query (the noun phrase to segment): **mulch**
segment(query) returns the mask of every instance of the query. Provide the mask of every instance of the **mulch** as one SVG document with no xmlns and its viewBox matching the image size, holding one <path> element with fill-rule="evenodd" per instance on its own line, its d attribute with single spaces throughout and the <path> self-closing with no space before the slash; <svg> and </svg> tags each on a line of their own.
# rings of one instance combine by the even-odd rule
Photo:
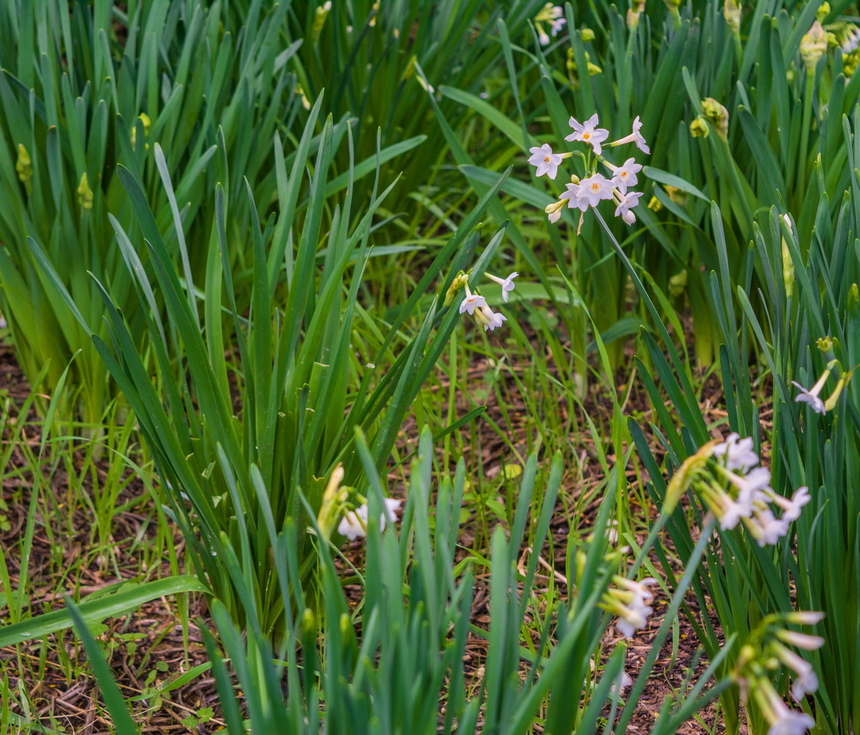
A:
<svg viewBox="0 0 860 735">
<path fill-rule="evenodd" d="M 214 732 L 222 727 L 213 679 L 207 672 L 184 686 L 158 696 L 152 693 L 173 678 L 208 660 L 198 624 L 206 625 L 207 615 L 203 599 L 188 597 L 182 625 L 176 599 L 161 599 L 145 605 L 134 613 L 107 621 L 98 636 L 123 694 L 128 698 L 145 696 L 131 705 L 144 732 Z M 81 735 L 108 733 L 109 722 L 79 645 L 69 631 L 46 641 L 23 644 L 16 649 L 0 649 L 0 670 L 6 670 L 11 686 L 25 689 L 35 709 L 29 715 L 30 721 Z M 129 508 L 114 518 L 112 564 L 106 564 L 104 556 L 92 555 L 85 563 L 77 562 L 82 572 L 72 585 L 57 579 L 57 569 L 70 566 L 90 539 L 90 522 L 85 509 L 76 509 L 68 522 L 72 531 L 59 551 L 49 534 L 37 532 L 28 565 L 31 610 L 41 612 L 62 607 L 53 590 L 74 585 L 82 595 L 123 579 L 139 578 L 140 563 L 129 550 L 130 540 L 147 531 L 146 490 L 134 479 L 123 489 L 120 502 Z M 698 645 L 690 623 L 683 615 L 677 619 L 677 634 L 669 637 L 659 653 L 658 662 L 638 702 L 628 733 L 649 733 L 664 699 L 680 689 L 691 666 L 698 675 L 708 665 L 704 657 L 697 660 Z M 552 531 L 555 559 L 548 558 L 549 548 L 543 549 L 542 573 L 554 576 L 557 589 L 566 592 L 564 573 L 570 507 L 578 507 L 585 527 L 594 520 L 599 499 L 593 491 L 602 474 L 585 435 L 577 436 L 578 460 L 566 474 Z M 20 552 L 16 540 L 21 535 L 29 504 L 28 478 L 32 477 L 23 457 L 12 455 L 11 466 L 4 469 L 2 495 L 9 508 L 9 528 L 0 534 L 0 551 L 5 554 L 13 586 L 20 576 Z M 30 392 L 9 348 L 0 343 L 0 402 L 11 417 Z M 629 642 L 625 670 L 633 678 L 650 652 L 668 600 L 656 598 L 648 625 Z M 465 459 L 482 464 L 485 477 L 493 478 L 502 473 L 511 449 L 479 419 L 478 430 L 482 427 L 481 456 Z M 482 637 L 471 635 L 463 664 L 469 686 L 478 689 L 486 657 L 486 643 Z M 477 578 L 471 620 L 478 628 L 489 628 L 489 580 Z M 516 418 L 527 415 L 512 378 L 507 377 L 501 389 L 508 416 Z M 684 734 L 723 732 L 713 707 L 699 714 L 704 726 L 693 721 L 677 732 Z M 528 451 L 528 426 L 517 422 L 508 435 L 522 456 Z M 460 540 L 465 554 L 479 532 L 475 517 L 463 526 Z M 504 415 L 492 390 L 487 392 L 488 418 L 505 427 Z M 706 390 L 703 404 L 719 418 L 719 389 L 715 382 Z M 607 420 L 606 406 L 592 397 L 585 407 L 598 422 Z M 47 478 L 58 498 L 64 495 L 68 478 L 60 471 Z M 644 393 L 633 391 L 630 405 L 646 417 L 650 409 Z M 488 358 L 475 360 L 471 373 L 476 379 L 495 367 Z M 606 656 L 620 639 L 611 625 L 603 639 Z M 359 563 L 363 551 L 359 541 L 344 551 Z M 401 473 L 391 473 L 394 494 L 402 492 Z M 167 565 L 147 572 L 154 577 L 171 574 Z M 416 437 L 414 424 L 404 426 L 404 437 Z M 357 598 L 361 591 L 352 585 L 344 593 Z M 641 507 L 643 526 L 653 512 Z M 202 713 L 207 722 L 192 722 L 188 718 Z M 692 593 L 686 603 L 699 615 Z M 38 522 L 45 524 L 51 515 L 38 513 Z M 12 702 L 12 710 L 20 715 L 26 714 Z M 401 451 L 410 450 L 409 441 L 405 439 Z"/>
</svg>

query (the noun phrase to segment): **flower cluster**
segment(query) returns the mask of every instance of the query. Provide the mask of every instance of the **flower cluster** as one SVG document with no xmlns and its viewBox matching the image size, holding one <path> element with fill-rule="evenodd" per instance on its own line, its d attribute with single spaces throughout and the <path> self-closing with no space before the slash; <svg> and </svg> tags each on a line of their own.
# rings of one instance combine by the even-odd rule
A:
<svg viewBox="0 0 860 735">
<path fill-rule="evenodd" d="M 786 666 L 792 673 L 793 684 L 791 690 L 792 697 L 798 702 L 818 688 L 818 680 L 811 664 L 789 648 L 786 643 L 802 650 L 816 650 L 824 644 L 823 638 L 794 631 L 786 627 L 789 623 L 815 625 L 823 618 L 823 614 L 816 612 L 795 612 L 784 614 L 774 614 L 766 616 L 742 647 L 732 676 L 739 685 L 745 699 L 752 697 L 769 723 L 768 735 L 802 735 L 815 724 L 814 718 L 805 713 L 790 709 L 779 695 L 771 681 L 770 671 Z"/>
<path fill-rule="evenodd" d="M 628 158 L 620 165 L 615 165 L 602 156 L 604 147 L 612 147 L 633 143 L 638 149 L 647 154 L 651 152 L 641 132 L 642 124 L 638 116 L 634 119 L 631 134 L 606 144 L 610 131 L 599 127 L 598 115 L 594 114 L 583 123 L 572 117 L 568 120 L 573 132 L 564 139 L 569 142 L 579 142 L 590 146 L 595 158 L 582 156 L 590 164 L 584 177 L 573 175 L 557 202 L 548 206 L 545 210 L 551 223 L 557 222 L 565 205 L 569 208 L 580 210 L 580 227 L 585 212 L 603 200 L 612 201 L 615 205 L 615 217 L 621 217 L 629 226 L 636 222 L 636 217 L 632 210 L 638 205 L 642 192 L 635 192 L 629 189 L 638 183 L 637 175 L 643 168 L 632 158 Z M 536 168 L 536 176 L 546 175 L 554 181 L 563 160 L 574 154 L 570 152 L 556 153 L 548 143 L 530 148 L 531 157 L 527 161 Z M 609 178 L 597 170 L 598 163 L 604 166 L 609 174 Z"/>
<path fill-rule="evenodd" d="M 540 44 L 545 46 L 549 44 L 551 39 L 544 29 L 543 23 L 548 23 L 550 27 L 550 32 L 553 37 L 557 36 L 566 23 L 561 6 L 546 3 L 536 16 L 534 22 L 537 31 Z"/>
<path fill-rule="evenodd" d="M 609 588 L 602 598 L 599 607 L 619 617 L 616 627 L 619 633 L 628 638 L 632 638 L 634 631 L 645 626 L 648 618 L 652 612 L 652 608 L 646 604 L 654 598 L 648 587 L 656 583 L 654 578 L 646 578 L 636 582 L 615 574 L 613 580 L 616 587 Z"/>
<path fill-rule="evenodd" d="M 362 503 L 359 507 L 352 511 L 346 512 L 340 522 L 337 529 L 339 534 L 346 537 L 350 540 L 366 536 L 368 517 L 368 507 L 366 503 Z M 400 500 L 388 498 L 384 498 L 385 510 L 379 517 L 379 525 L 380 531 L 384 530 L 386 523 L 386 519 L 392 522 L 396 521 L 395 512 L 401 504 Z"/>
<path fill-rule="evenodd" d="M 322 537 L 327 540 L 331 537 L 335 522 L 340 518 L 336 531 L 350 540 L 366 536 L 368 521 L 368 506 L 365 498 L 358 496 L 361 504 L 355 507 L 350 504 L 349 499 L 351 488 L 340 486 L 345 476 L 342 464 L 338 464 L 334 469 L 326 485 L 317 519 L 317 526 Z M 384 530 L 387 521 L 396 522 L 395 512 L 401 504 L 400 500 L 384 498 L 384 512 L 379 517 L 379 530 Z"/>
<path fill-rule="evenodd" d="M 459 306 L 459 313 L 471 315 L 485 331 L 492 331 L 501 326 L 508 318 L 499 312 L 494 312 L 487 303 L 486 298 L 478 293 L 471 291 L 468 281 L 468 274 L 460 272 L 453 282 L 447 293 L 445 301 L 446 306 L 451 304 L 457 292 L 463 288 L 465 295 Z M 519 276 L 519 272 L 512 272 L 505 279 L 486 272 L 485 276 L 501 286 L 503 302 L 507 302 L 511 291 L 515 288 L 514 279 Z"/>
<path fill-rule="evenodd" d="M 708 443 L 686 461 L 672 479 L 667 492 L 667 510 L 671 510 L 678 499 L 688 488 L 696 492 L 716 518 L 723 530 L 734 529 L 741 521 L 760 546 L 776 543 L 787 534 L 791 523 L 798 519 L 802 509 L 811 499 L 807 487 L 800 487 L 789 500 L 770 488 L 771 474 L 767 468 L 760 466 L 751 438 L 741 438 L 733 432 L 725 441 Z M 774 513 L 775 507 L 782 511 L 779 518 Z"/>
</svg>

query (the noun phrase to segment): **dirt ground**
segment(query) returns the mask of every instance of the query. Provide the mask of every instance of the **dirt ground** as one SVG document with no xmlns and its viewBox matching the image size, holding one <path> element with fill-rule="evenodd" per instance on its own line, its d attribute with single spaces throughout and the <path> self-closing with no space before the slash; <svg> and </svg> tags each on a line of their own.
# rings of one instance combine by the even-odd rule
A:
<svg viewBox="0 0 860 735">
<path fill-rule="evenodd" d="M 175 598 L 158 600 L 129 615 L 107 621 L 101 635 L 120 688 L 128 698 L 139 697 L 207 660 L 198 624 L 207 625 L 207 612 L 203 599 L 184 598 L 185 609 L 179 610 Z M 83 653 L 69 631 L 45 646 L 37 642 L 0 650 L 0 666 L 6 670 L 12 691 L 25 690 L 36 708 L 28 718 L 67 733 L 90 735 L 109 732 L 96 688 L 83 661 Z M 132 705 L 145 733 L 210 733 L 222 727 L 213 678 L 206 674 L 161 696 L 146 697 Z M 690 666 L 699 674 L 708 665 L 703 657 L 696 664 L 697 644 L 690 622 L 682 615 L 677 622 L 678 636 L 670 635 L 659 654 L 658 662 L 638 702 L 636 714 L 626 733 L 648 733 L 665 698 L 681 687 Z M 118 563 L 107 569 L 95 556 L 77 584 L 80 595 L 92 592 L 125 578 L 131 579 L 140 573 L 140 564 L 131 551 L 124 559 L 124 550 L 132 547 L 132 540 L 146 533 L 147 514 L 143 510 L 147 495 L 140 482 L 131 481 L 122 492 L 121 500 L 129 509 L 116 515 L 113 535 Z M 0 549 L 5 555 L 14 586 L 21 572 L 17 541 L 24 527 L 29 501 L 24 457 L 12 454 L 11 464 L 18 463 L 19 473 L 5 473 L 1 497 L 7 502 L 9 527 L 0 533 Z M 51 555 L 58 553 L 46 536 L 37 532 L 28 566 L 33 591 L 30 608 L 42 612 L 62 606 L 55 594 L 59 581 L 49 575 Z M 0 343 L 0 400 L 13 415 L 30 391 L 8 347 Z M 669 600 L 658 597 L 653 603 L 654 615 L 630 642 L 625 670 L 633 678 L 649 653 Z M 561 512 L 553 528 L 557 558 L 541 562 L 546 575 L 552 574 L 563 592 L 564 552 L 568 530 Z M 85 510 L 78 509 L 71 520 L 75 533 L 64 542 L 69 565 L 87 541 L 90 521 Z M 464 665 L 468 680 L 478 683 L 487 652 L 483 639 L 472 636 Z M 500 471 L 502 453 L 508 451 L 489 430 L 482 444 L 482 462 L 487 476 Z M 713 707 L 678 731 L 684 735 L 724 732 Z M 488 628 L 488 580 L 478 578 L 471 621 L 480 628 Z M 586 447 L 587 481 L 599 480 L 599 464 L 588 460 Z M 62 495 L 67 478 L 60 472 L 51 478 L 56 494 Z M 462 530 L 461 544 L 468 549 L 474 532 L 467 523 Z M 706 408 L 714 410 L 720 396 L 715 386 L 706 399 Z M 488 400 L 490 417 L 502 420 L 491 390 Z M 618 637 L 611 625 L 604 640 L 609 651 Z M 358 541 L 347 552 L 359 562 L 363 551 Z M 695 614 L 700 614 L 691 593 L 687 602 Z M 638 397 L 640 411 L 648 411 L 644 397 Z M 570 487 L 565 492 L 582 492 L 582 487 Z M 585 514 L 597 510 L 595 500 Z M 153 579 L 160 571 L 148 570 Z M 159 573 L 171 573 L 166 565 Z M 353 588 L 344 593 L 358 594 Z"/>
</svg>

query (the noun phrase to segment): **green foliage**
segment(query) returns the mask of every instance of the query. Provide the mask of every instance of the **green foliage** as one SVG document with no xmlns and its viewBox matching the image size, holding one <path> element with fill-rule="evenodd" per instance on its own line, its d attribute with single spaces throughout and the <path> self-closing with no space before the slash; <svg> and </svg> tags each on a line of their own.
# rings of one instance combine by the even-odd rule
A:
<svg viewBox="0 0 860 735">
<path fill-rule="evenodd" d="M 445 476 L 432 493 L 433 448 L 429 431 L 425 429 L 411 471 L 411 483 L 399 534 L 390 523 L 381 534 L 376 520 L 382 507 L 382 484 L 372 452 L 359 434 L 356 446 L 371 489 L 366 559 L 360 577 L 365 594 L 357 610 L 350 609 L 329 546 L 317 544 L 323 606 L 310 608 L 297 579 L 296 526 L 290 522 L 272 539 L 288 633 L 282 646 L 273 652 L 253 608 L 249 607 L 247 636 L 237 628 L 226 608 L 216 599 L 211 610 L 232 674 L 211 632 L 206 637 L 224 720 L 230 733 L 285 731 L 300 733 L 529 733 L 536 722 L 551 732 L 595 732 L 608 706 L 622 732 L 685 593 L 705 542 L 700 543 L 668 609 L 655 646 L 622 713 L 611 687 L 620 680 L 626 646 L 618 645 L 603 666 L 590 673 L 609 618 L 597 605 L 610 583 L 620 557 L 607 551 L 606 533 L 614 496 L 604 499 L 591 541 L 571 544 L 567 554 L 568 603 L 548 607 L 539 614 L 531 651 L 520 646 L 521 627 L 535 589 L 539 555 L 534 553 L 521 571 L 517 566 L 526 527 L 532 527 L 535 549 L 551 541 L 550 526 L 562 476 L 562 459 L 556 455 L 547 473 L 540 473 L 534 455 L 526 462 L 509 535 L 499 526 L 493 535 L 489 560 L 474 553 L 455 565 L 459 519 L 466 477 L 465 464 L 459 461 L 453 479 Z M 471 682 L 464 671 L 473 589 L 478 575 L 489 574 L 490 630 L 470 630 L 486 638 L 488 651 L 483 677 Z M 670 733 L 729 684 L 725 680 L 704 693 L 719 658 L 677 701 L 667 700 L 652 733 Z M 244 573 L 231 552 L 224 561 L 236 577 Z M 235 685 L 244 693 L 244 708 L 238 706 Z M 657 529 L 639 553 L 645 559 Z"/>
</svg>

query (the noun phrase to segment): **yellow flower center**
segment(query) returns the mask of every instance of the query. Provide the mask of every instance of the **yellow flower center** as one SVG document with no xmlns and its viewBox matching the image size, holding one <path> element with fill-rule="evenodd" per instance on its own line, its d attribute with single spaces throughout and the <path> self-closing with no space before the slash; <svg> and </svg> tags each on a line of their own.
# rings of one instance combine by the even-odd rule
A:
<svg viewBox="0 0 860 735">
<path fill-rule="evenodd" d="M 549 156 L 546 156 L 544 159 L 545 162 L 549 163 L 550 161 L 551 160 Z"/>
</svg>

